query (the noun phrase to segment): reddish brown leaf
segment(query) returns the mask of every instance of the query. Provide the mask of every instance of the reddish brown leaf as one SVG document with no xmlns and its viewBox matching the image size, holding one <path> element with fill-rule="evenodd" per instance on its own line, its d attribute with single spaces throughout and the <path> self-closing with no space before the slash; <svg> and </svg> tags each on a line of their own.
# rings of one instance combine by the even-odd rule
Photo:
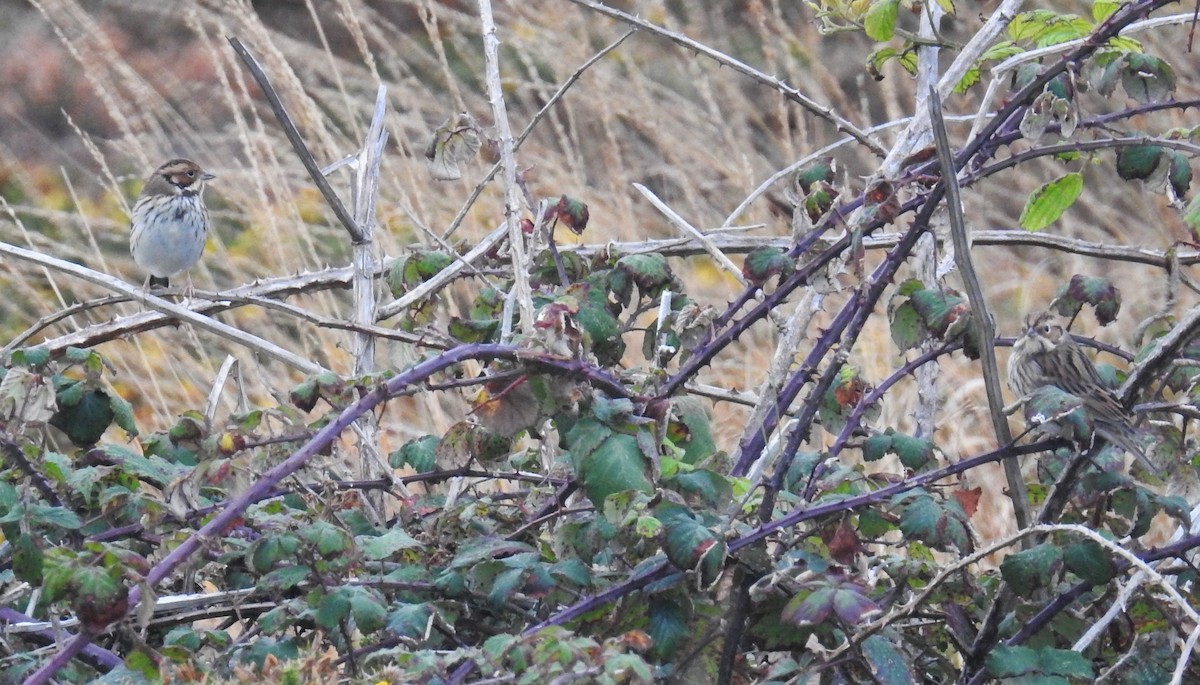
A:
<svg viewBox="0 0 1200 685">
<path fill-rule="evenodd" d="M 842 565 L 851 565 L 856 555 L 864 550 L 857 533 L 848 518 L 843 518 L 840 524 L 830 534 L 827 530 L 823 537 L 833 559 Z"/>
<path fill-rule="evenodd" d="M 839 386 L 834 389 L 834 395 L 838 404 L 843 407 L 852 407 L 857 405 L 869 387 L 861 378 L 856 377 L 849 382 Z"/>
<path fill-rule="evenodd" d="M 972 489 L 962 489 L 953 491 L 953 495 L 958 501 L 968 518 L 972 517 L 977 510 L 982 491 L 982 487 Z"/>
</svg>

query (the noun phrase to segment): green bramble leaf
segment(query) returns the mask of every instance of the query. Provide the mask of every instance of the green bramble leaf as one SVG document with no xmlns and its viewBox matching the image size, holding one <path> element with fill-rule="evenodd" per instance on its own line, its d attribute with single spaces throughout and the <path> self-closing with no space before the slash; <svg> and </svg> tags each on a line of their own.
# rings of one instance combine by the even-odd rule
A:
<svg viewBox="0 0 1200 685">
<path fill-rule="evenodd" d="M 310 377 L 293 387 L 289 394 L 289 401 L 300 410 L 304 412 L 310 412 L 315 406 L 320 397 L 318 390 L 318 384 L 314 377 Z M 172 438 L 175 439 L 175 427 L 172 430 Z"/>
<path fill-rule="evenodd" d="M 979 82 L 982 76 L 982 66 L 990 61 L 1001 61 L 1018 54 L 1024 52 L 1024 48 L 1009 40 L 1004 40 L 998 42 L 983 53 L 977 61 L 965 72 L 963 77 L 955 88 L 955 93 L 964 93 Z"/>
<path fill-rule="evenodd" d="M 902 351 L 915 348 L 931 338 L 946 341 L 956 340 L 965 331 L 969 334 L 965 351 L 971 356 L 971 344 L 970 310 L 965 298 L 953 289 L 944 288 L 928 289 L 917 279 L 910 279 L 900 284 L 889 305 L 889 316 L 891 320 L 891 332 L 893 340 Z"/>
<path fill-rule="evenodd" d="M 909 665 L 909 658 L 900 647 L 898 642 L 882 635 L 877 634 L 869 637 L 863 641 L 861 651 L 870 667 L 874 681 L 882 685 L 906 685 L 919 682 Z"/>
<path fill-rule="evenodd" d="M 648 493 L 653 491 L 650 462 L 634 436 L 615 432 L 594 418 L 583 418 L 567 431 L 565 438 L 577 475 L 586 493 L 593 503 L 601 505 L 609 495 L 628 490 L 633 490 Z"/>
<path fill-rule="evenodd" d="M 923 542 L 937 549 L 946 550 L 955 548 L 963 552 L 973 551 L 974 543 L 967 526 L 967 515 L 955 499 L 940 500 L 923 491 L 914 491 L 895 500 L 902 505 L 900 517 L 900 529 L 908 539 Z"/>
<path fill-rule="evenodd" d="M 42 585 L 44 562 L 44 554 L 41 548 L 30 533 L 23 533 L 12 541 L 12 569 L 14 576 L 18 579 L 36 587 Z"/>
<path fill-rule="evenodd" d="M 1117 172 L 1121 179 L 1128 180 L 1145 180 L 1155 171 L 1163 155 L 1163 148 L 1152 145 L 1123 146 L 1117 150 Z"/>
<path fill-rule="evenodd" d="M 910 297 L 925 288 L 924 284 L 919 279 L 911 278 L 901 284 L 897 291 L 900 296 Z"/>
<path fill-rule="evenodd" d="M 1079 17 L 1065 16 L 1048 27 L 1046 31 L 1039 36 L 1036 41 L 1037 47 L 1045 47 L 1059 44 L 1085 37 L 1092 32 L 1093 26 L 1090 21 Z"/>
<path fill-rule="evenodd" d="M 869 541 L 877 539 L 891 531 L 896 529 L 896 525 L 886 516 L 875 510 L 865 510 L 859 514 L 856 528 L 861 539 Z"/>
<path fill-rule="evenodd" d="M 576 283 L 584 279 L 590 272 L 590 264 L 580 253 L 572 251 L 556 251 L 552 253 L 548 248 L 535 253 L 530 271 L 530 283 L 535 289 L 544 287 L 557 288 L 566 283 Z M 481 319 L 501 319 L 503 299 L 491 301 L 500 306 L 482 315 L 475 314 L 476 309 L 472 308 L 472 318 Z M 558 272 L 561 263 L 563 273 Z"/>
<path fill-rule="evenodd" d="M 485 286 L 478 293 L 472 302 L 468 315 L 470 319 L 479 320 L 499 319 L 503 311 L 505 295 L 492 286 Z"/>
<path fill-rule="evenodd" d="M 702 520 L 685 507 L 674 504 L 664 504 L 655 509 L 655 517 L 663 523 L 663 548 L 669 561 L 682 570 L 695 571 L 698 588 L 707 589 L 720 578 L 727 552 L 726 544 L 719 535 L 704 525 Z"/>
<path fill-rule="evenodd" d="M 1170 188 L 1176 198 L 1183 198 L 1189 190 L 1192 177 L 1192 172 L 1189 159 L 1183 152 L 1176 150 L 1169 150 L 1165 153 L 1170 163 L 1166 181 L 1170 184 Z"/>
<path fill-rule="evenodd" d="M 910 47 L 900 48 L 886 46 L 874 51 L 868 56 L 866 67 L 869 74 L 877 81 L 881 81 L 885 78 L 881 71 L 888 61 L 895 60 L 909 75 L 915 75 L 917 66 L 917 52 Z"/>
<path fill-rule="evenodd" d="M 94 445 L 102 436 L 114 419 L 113 404 L 108 394 L 103 389 L 87 388 L 83 381 L 73 381 L 62 379 L 64 384 L 60 388 L 58 395 L 59 409 L 51 418 L 49 423 L 63 431 L 75 446 L 84 447 Z"/>
<path fill-rule="evenodd" d="M 398 551 L 423 547 L 422 543 L 414 539 L 406 532 L 399 528 L 394 528 L 383 535 L 375 537 L 360 538 L 361 548 L 365 559 L 376 561 L 386 559 L 390 557 Z"/>
<path fill-rule="evenodd" d="M 486 561 L 493 560 L 515 555 L 536 553 L 535 549 L 528 544 L 496 538 L 486 537 L 477 537 L 463 541 L 458 548 L 457 553 L 448 566 L 448 570 L 457 570 L 470 569 Z"/>
<path fill-rule="evenodd" d="M 1100 324 L 1106 326 L 1116 320 L 1122 301 L 1119 289 L 1108 279 L 1103 277 L 1074 274 L 1068 283 L 1060 287 L 1054 297 L 1055 311 L 1064 317 L 1074 317 L 1082 308 L 1084 304 L 1091 305 Z"/>
<path fill-rule="evenodd" d="M 36 367 L 42 366 L 49 362 L 50 358 L 50 353 L 48 347 L 42 346 L 36 346 L 34 347 L 20 348 L 12 352 L 10 358 L 11 363 L 15 366 Z"/>
<path fill-rule="evenodd" d="M 1029 231 L 1039 231 L 1059 219 L 1062 215 L 1079 197 L 1083 188 L 1083 175 L 1074 171 L 1033 191 L 1018 221 L 1022 227 Z"/>
<path fill-rule="evenodd" d="M 891 449 L 899 458 L 902 464 L 909 469 L 920 469 L 927 465 L 933 460 L 934 452 L 933 443 L 929 440 L 898 433 L 893 436 Z"/>
<path fill-rule="evenodd" d="M 500 325 L 499 320 L 493 319 L 481 320 L 452 317 L 448 325 L 448 333 L 457 340 L 466 343 L 480 343 L 489 341 L 494 339 Z"/>
<path fill-rule="evenodd" d="M 864 461 L 871 462 L 881 460 L 891 449 L 895 430 L 889 427 L 884 433 L 878 433 L 867 438 L 864 442 L 862 448 Z"/>
<path fill-rule="evenodd" d="M 1038 669 L 1038 653 L 1033 649 L 1021 646 L 1013 647 L 1001 644 L 991 650 L 986 659 L 986 666 L 989 673 L 998 678 L 1014 678 L 1035 673 Z"/>
<path fill-rule="evenodd" d="M 1029 596 L 1044 588 L 1053 587 L 1056 575 L 1063 562 L 1062 550 L 1058 546 L 1048 543 L 1043 543 L 1033 548 L 1011 554 L 1004 559 L 1000 567 L 1002 578 L 1021 596 Z"/>
<path fill-rule="evenodd" d="M 711 456 L 717 451 L 712 429 L 712 420 L 706 403 L 694 397 L 679 397 L 672 400 L 671 407 L 671 419 L 668 425 L 667 438 L 678 447 L 683 447 L 682 461 L 687 464 L 694 465 Z"/>
<path fill-rule="evenodd" d="M 301 532 L 301 538 L 313 545 L 318 553 L 326 558 L 341 555 L 354 548 L 353 538 L 344 530 L 326 521 L 315 521 L 311 526 Z"/>
<path fill-rule="evenodd" d="M 562 195 L 557 204 L 550 209 L 551 216 L 557 219 L 576 235 L 581 235 L 587 226 L 590 216 L 587 204 L 577 199 Z"/>
<path fill-rule="evenodd" d="M 1066 392 L 1055 386 L 1046 385 L 1036 389 L 1024 404 L 1024 417 L 1028 425 L 1045 426 L 1044 432 L 1069 440 L 1085 443 L 1091 440 L 1092 429 L 1083 400 L 1077 396 Z"/>
<path fill-rule="evenodd" d="M 1070 649 L 1058 649 L 1046 647 L 1042 649 L 1039 658 L 1042 671 L 1051 676 L 1076 679 L 1082 682 L 1094 681 L 1096 675 L 1094 666 L 1084 654 Z"/>
<path fill-rule="evenodd" d="M 1028 41 L 1032 42 L 1038 47 L 1044 47 L 1080 38 L 1090 33 L 1093 28 L 1091 22 L 1075 15 L 1061 14 L 1052 10 L 1043 10 L 1042 9 L 1019 13 L 1008 26 L 1007 31 L 1011 40 L 1015 42 Z"/>
<path fill-rule="evenodd" d="M 824 181 L 818 181 L 812 185 L 811 189 L 803 198 L 804 211 L 811 222 L 815 224 L 831 210 L 840 192 L 832 185 Z"/>
<path fill-rule="evenodd" d="M 721 506 L 729 502 L 733 496 L 733 487 L 727 478 L 713 471 L 706 469 L 701 469 L 696 471 L 680 472 L 669 478 L 664 477 L 662 485 L 684 495 L 687 501 L 691 502 L 693 498 L 698 498 L 703 502 L 713 507 Z"/>
<path fill-rule="evenodd" d="M 948 340 L 952 338 L 951 334 L 962 330 L 970 315 L 970 308 L 966 298 L 953 289 L 946 288 L 930 289 L 923 288 L 912 293 L 910 301 L 922 322 L 930 332 L 940 340 Z"/>
<path fill-rule="evenodd" d="M 773 276 L 779 276 L 784 280 L 794 272 L 794 260 L 787 255 L 782 249 L 774 247 L 762 247 L 754 250 L 746 256 L 742 270 L 743 276 L 754 285 L 761 286 Z"/>
<path fill-rule="evenodd" d="M 614 314 L 604 282 L 608 279 L 607 272 L 592 274 L 584 283 L 574 284 L 567 289 L 567 294 L 573 295 L 578 303 L 578 312 L 575 317 L 576 322 L 587 335 L 591 342 L 591 350 L 601 365 L 609 365 L 618 363 L 624 353 L 626 346 L 621 334 L 621 324 Z"/>
<path fill-rule="evenodd" d="M 830 156 L 825 156 L 797 171 L 793 178 L 794 182 L 799 188 L 802 194 L 809 194 L 815 184 L 822 183 L 831 184 L 836 181 L 836 159 Z"/>
<path fill-rule="evenodd" d="M 427 473 L 434 470 L 437 465 L 437 452 L 441 440 L 437 436 L 427 435 L 410 441 L 389 455 L 389 465 L 393 468 L 402 468 L 407 465 L 412 467 L 417 473 Z"/>
<path fill-rule="evenodd" d="M 319 625 L 328 630 L 336 630 L 342 621 L 348 618 L 351 610 L 350 593 L 353 588 L 345 587 L 339 587 L 319 598 L 313 618 Z"/>
<path fill-rule="evenodd" d="M 1015 682 L 1048 683 L 1087 682 L 1094 681 L 1095 673 L 1093 665 L 1083 654 L 1071 650 L 1046 647 L 1036 650 L 1028 647 L 1000 645 L 990 651 L 985 661 L 985 666 L 989 674 L 1000 679 L 1011 679 Z"/>
<path fill-rule="evenodd" d="M 1123 3 L 1118 0 L 1093 0 L 1092 9 L 1092 19 L 1096 22 L 1102 22 L 1114 13 Z"/>
<path fill-rule="evenodd" d="M 427 640 L 438 612 L 435 606 L 429 603 L 421 603 L 419 604 L 403 604 L 391 611 L 387 618 L 387 629 L 395 635 L 416 640 Z"/>
<path fill-rule="evenodd" d="M 649 655 L 655 659 L 666 660 L 675 654 L 691 635 L 688 624 L 690 601 L 675 599 L 668 596 L 656 595 L 651 598 L 647 608 L 647 622 L 646 631 L 654 642 Z"/>
<path fill-rule="evenodd" d="M 71 380 L 60 377 L 55 377 L 56 393 L 56 399 L 59 407 L 73 407 L 78 405 L 83 399 L 88 386 L 83 381 Z"/>
<path fill-rule="evenodd" d="M 387 617 L 386 603 L 378 592 L 372 588 L 362 587 L 348 587 L 348 599 L 355 626 L 361 632 L 368 635 L 381 629 L 386 625 Z"/>
<path fill-rule="evenodd" d="M 1183 217 L 1184 222 L 1191 230 L 1194 236 L 1200 237 L 1200 195 L 1196 195 L 1188 204 Z"/>
<path fill-rule="evenodd" d="M 614 275 L 620 274 L 633 284 L 636 284 L 642 297 L 656 298 L 664 288 L 679 290 L 677 281 L 665 257 L 659 253 L 628 255 L 618 260 L 613 271 Z"/>
<path fill-rule="evenodd" d="M 112 409 L 115 423 L 131 438 L 139 435 L 133 414 L 133 406 L 115 393 L 109 396 L 111 409 Z"/>
<path fill-rule="evenodd" d="M 1063 551 L 1063 558 L 1066 568 L 1094 586 L 1104 585 L 1117 576 L 1117 569 L 1110 553 L 1098 543 L 1092 540 L 1083 540 L 1066 547 Z"/>
<path fill-rule="evenodd" d="M 444 251 L 422 249 L 411 252 L 394 262 L 389 271 L 388 280 L 389 288 L 393 296 L 399 298 L 414 288 L 435 275 L 452 264 L 456 257 Z"/>
<path fill-rule="evenodd" d="M 928 339 L 928 331 L 910 300 L 893 309 L 890 331 L 893 340 L 901 352 L 919 347 L 921 343 Z"/>
<path fill-rule="evenodd" d="M 891 40 L 894 34 L 899 5 L 899 0 L 876 0 L 871 5 L 866 14 L 863 21 L 865 33 L 873 40 L 877 42 L 885 42 Z"/>
<path fill-rule="evenodd" d="M 1125 67 L 1121 72 L 1121 83 L 1127 94 L 1141 103 L 1161 102 L 1167 100 L 1176 88 L 1176 78 L 1173 68 L 1165 61 L 1149 55 L 1133 53 L 1128 56 Z"/>
<path fill-rule="evenodd" d="M 297 587 L 309 579 L 312 570 L 305 566 L 283 566 L 263 575 L 258 582 L 259 587 L 282 591 Z"/>
</svg>

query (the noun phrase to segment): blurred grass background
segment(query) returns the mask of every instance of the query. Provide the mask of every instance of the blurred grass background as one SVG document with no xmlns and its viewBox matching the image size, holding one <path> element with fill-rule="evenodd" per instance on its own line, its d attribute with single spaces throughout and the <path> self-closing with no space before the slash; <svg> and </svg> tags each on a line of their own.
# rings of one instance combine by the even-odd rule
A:
<svg viewBox="0 0 1200 685">
<path fill-rule="evenodd" d="M 168 157 L 189 156 L 219 176 L 206 193 L 215 226 L 205 257 L 192 275 L 198 289 L 222 290 L 261 278 L 348 264 L 350 241 L 317 194 L 225 37 L 238 36 L 260 58 L 321 165 L 331 163 L 356 150 L 365 131 L 378 82 L 388 86 L 390 147 L 383 160 L 378 243 L 390 257 L 445 230 L 489 165 L 476 161 L 458 183 L 431 180 L 422 154 L 431 133 L 450 114 L 466 108 L 487 126 L 492 114 L 483 91 L 482 43 L 476 3 L 458 1 L 154 2 L 147 0 L 0 0 L 0 197 L 0 239 L 142 282 L 128 255 L 128 207 L 149 172 Z M 535 196 L 575 195 L 589 204 L 592 220 L 581 241 L 593 243 L 673 236 L 669 224 L 630 186 L 641 182 L 699 228 L 718 227 L 741 200 L 773 172 L 841 136 L 770 89 L 654 36 L 640 32 L 586 72 L 517 153 Z M 660 1 L 610 3 L 680 32 L 797 86 L 863 128 L 911 114 L 912 81 L 892 63 L 879 83 L 868 77 L 863 64 L 873 45 L 860 34 L 819 35 L 811 7 L 790 0 Z M 563 0 L 496 4 L 505 94 L 516 131 L 581 64 L 624 32 L 626 27 Z M 1011 335 L 1024 310 L 1045 304 L 1071 273 L 1106 274 L 1122 287 L 1126 312 L 1117 326 L 1098 332 L 1089 317 L 1076 328 L 1125 345 L 1135 323 L 1164 302 L 1165 277 L 1152 269 L 1027 248 L 978 247 L 977 255 L 1001 333 Z M 115 387 L 136 406 L 143 431 L 165 428 L 184 409 L 199 408 L 225 353 L 251 361 L 244 352 L 187 327 L 161 329 L 101 347 L 118 371 Z M 1164 248 L 1191 236 L 1164 199 L 1116 179 L 1109 153 L 1086 165 L 1085 195 L 1050 231 L 1103 242 Z M 72 303 L 105 295 L 97 288 L 8 260 L 0 265 L 0 340 L 8 340 L 41 317 Z M 941 386 L 946 408 L 936 441 L 950 455 L 974 453 L 994 446 L 977 365 L 957 357 L 945 364 Z M 1062 173 L 1061 165 L 1047 160 L 1006 172 L 966 191 L 968 224 L 975 228 L 1013 228 L 1028 192 Z M 349 337 L 258 309 L 244 307 L 218 317 L 345 373 Z M 704 373 L 706 382 L 754 390 L 773 349 L 774 336 L 764 323 Z M 393 404 L 383 427 L 394 441 L 447 428 L 462 407 L 417 399 Z M 854 352 L 852 361 L 877 381 L 901 363 L 881 310 Z M 1176 67 L 1181 97 L 1196 97 L 1200 61 L 1182 55 L 1186 26 L 1138 36 Z M 678 265 L 697 297 L 720 308 L 737 293 L 733 281 L 697 258 Z M 791 210 L 781 183 L 736 223 L 761 225 L 759 235 L 787 235 Z M 476 240 L 502 222 L 502 187 L 485 190 L 454 239 Z M 246 366 L 247 389 L 253 401 L 265 401 L 300 378 L 287 368 Z M 890 394 L 879 423 L 906 428 L 916 396 L 911 383 Z M 856 193 L 878 162 L 848 145 L 835 154 Z M 320 291 L 295 301 L 321 315 L 349 318 L 348 293 Z M 965 3 L 945 27 L 947 38 L 964 42 L 981 23 L 976 5 Z M 744 408 L 718 403 L 718 437 L 728 450 L 740 432 Z M 135 304 L 73 316 L 45 333 L 53 336 L 137 309 Z M 1110 100 L 1084 95 L 1083 118 L 1125 105 L 1122 92 Z M 1129 122 L 1148 132 L 1187 122 L 1166 113 Z M 972 113 L 978 93 L 947 99 L 950 113 Z M 1058 8 L 1090 16 L 1090 3 L 1064 2 Z M 330 179 L 348 197 L 345 171 Z M 950 132 L 959 141 L 968 129 L 959 123 Z"/>
</svg>

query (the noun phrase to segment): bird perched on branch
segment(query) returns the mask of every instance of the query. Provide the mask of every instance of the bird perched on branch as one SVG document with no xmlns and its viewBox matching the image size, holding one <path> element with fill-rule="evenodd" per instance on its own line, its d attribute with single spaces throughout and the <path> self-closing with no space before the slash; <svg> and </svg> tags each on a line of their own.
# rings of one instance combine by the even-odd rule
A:
<svg viewBox="0 0 1200 685">
<path fill-rule="evenodd" d="M 1072 339 L 1061 319 L 1050 312 L 1041 311 L 1027 314 L 1024 328 L 1014 345 L 1008 365 L 1008 384 L 1021 402 L 1027 401 L 1034 391 L 1046 386 L 1052 386 L 1081 399 L 1096 435 L 1150 464 L 1137 441 L 1133 415 L 1118 400 L 1110 389 L 1105 385 L 1093 363 L 1081 347 Z"/>
<path fill-rule="evenodd" d="M 200 259 L 205 246 L 209 225 L 208 215 L 202 196 L 205 182 L 216 177 L 188 159 L 172 159 L 156 169 L 145 185 L 134 207 L 131 230 L 130 250 L 135 262 L 147 274 L 143 288 L 168 286 L 170 278 L 188 270 Z"/>
</svg>

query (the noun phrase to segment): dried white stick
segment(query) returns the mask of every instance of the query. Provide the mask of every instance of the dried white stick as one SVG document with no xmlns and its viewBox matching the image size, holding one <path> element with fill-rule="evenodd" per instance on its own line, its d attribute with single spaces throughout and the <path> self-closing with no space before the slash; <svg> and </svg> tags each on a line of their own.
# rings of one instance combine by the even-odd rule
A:
<svg viewBox="0 0 1200 685">
<path fill-rule="evenodd" d="M 499 145 L 505 195 L 505 215 L 514 281 L 513 286 L 522 329 L 526 333 L 532 332 L 534 313 L 531 288 L 528 277 L 530 257 L 527 253 L 520 220 L 521 205 L 513 135 L 507 113 L 500 76 L 498 49 L 499 44 L 490 0 L 479 0 L 480 16 L 484 43 L 486 88 L 492 109 Z"/>
<path fill-rule="evenodd" d="M 141 287 L 132 285 L 114 277 L 60 259 L 5 243 L 0 243 L 0 253 L 79 278 L 112 291 L 120 293 L 140 302 L 145 306 L 194 325 L 205 330 L 309 374 L 324 372 L 325 368 L 314 362 L 291 352 L 271 342 L 192 311 L 192 310 L 143 291 Z"/>
</svg>

